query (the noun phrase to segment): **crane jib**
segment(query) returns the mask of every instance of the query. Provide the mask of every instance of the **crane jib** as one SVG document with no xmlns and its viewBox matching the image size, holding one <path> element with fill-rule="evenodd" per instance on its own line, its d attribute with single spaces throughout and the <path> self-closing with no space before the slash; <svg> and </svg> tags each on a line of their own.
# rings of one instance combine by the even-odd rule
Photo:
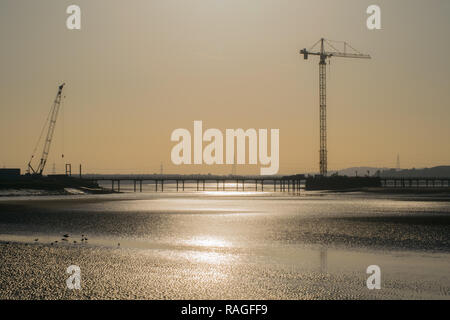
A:
<svg viewBox="0 0 450 320">
<path fill-rule="evenodd" d="M 62 91 L 65 85 L 65 82 L 58 87 L 58 91 L 54 101 L 51 108 L 50 115 L 50 120 L 49 118 L 47 133 L 41 157 L 39 163 L 38 168 L 34 169 L 31 163 L 34 157 L 35 152 L 41 138 L 40 136 L 34 151 L 28 164 L 28 173 L 33 174 L 42 175 L 47 161 L 53 136 L 57 118 L 59 111 L 61 103 L 62 95 Z M 43 128 L 45 129 L 46 124 Z M 43 131 L 40 135 L 42 136 Z"/>
</svg>

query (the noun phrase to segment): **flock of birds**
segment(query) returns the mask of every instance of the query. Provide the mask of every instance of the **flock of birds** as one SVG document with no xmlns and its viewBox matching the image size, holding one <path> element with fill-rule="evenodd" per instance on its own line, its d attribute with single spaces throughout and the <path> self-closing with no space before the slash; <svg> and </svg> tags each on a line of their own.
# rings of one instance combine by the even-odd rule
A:
<svg viewBox="0 0 450 320">
<path fill-rule="evenodd" d="M 83 244 L 87 244 L 88 238 L 83 233 L 81 236 L 81 243 Z M 68 234 L 64 234 L 61 239 L 61 241 L 65 242 L 69 242 L 69 239 L 67 239 L 71 236 Z M 49 243 L 52 245 L 59 243 L 58 242 L 58 240 L 54 240 L 56 241 Z M 75 244 L 79 243 L 75 240 L 73 240 L 73 243 Z M 37 238 L 33 241 L 37 242 L 40 240 Z M 120 243 L 118 243 L 119 248 L 120 247 Z"/>
<path fill-rule="evenodd" d="M 64 234 L 61 239 L 61 241 L 68 242 L 69 242 L 69 239 L 67 239 L 71 236 L 68 234 Z M 81 243 L 87 243 L 88 239 L 86 235 L 85 237 L 84 233 L 81 237 Z M 58 242 L 58 240 L 54 240 L 56 241 L 50 243 L 51 245 L 59 243 Z M 37 238 L 33 241 L 37 242 L 40 240 Z M 73 243 L 75 244 L 78 242 L 75 240 L 73 240 Z"/>
</svg>

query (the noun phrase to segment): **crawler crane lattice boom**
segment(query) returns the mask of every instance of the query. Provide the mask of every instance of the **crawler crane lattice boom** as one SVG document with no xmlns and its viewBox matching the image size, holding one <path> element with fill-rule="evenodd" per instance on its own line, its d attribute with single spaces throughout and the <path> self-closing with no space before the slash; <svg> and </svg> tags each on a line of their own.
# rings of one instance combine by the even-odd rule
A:
<svg viewBox="0 0 450 320">
<path fill-rule="evenodd" d="M 58 91 L 54 101 L 50 112 L 49 119 L 47 119 L 48 123 L 48 128 L 43 150 L 39 163 L 36 169 L 32 167 L 32 162 L 34 158 L 35 153 L 41 137 L 39 137 L 38 142 L 34 150 L 30 160 L 28 163 L 28 169 L 27 171 L 29 174 L 42 175 L 47 161 L 53 136 L 57 118 L 61 104 L 62 96 L 62 91 L 65 85 L 65 82 L 58 87 Z"/>
</svg>

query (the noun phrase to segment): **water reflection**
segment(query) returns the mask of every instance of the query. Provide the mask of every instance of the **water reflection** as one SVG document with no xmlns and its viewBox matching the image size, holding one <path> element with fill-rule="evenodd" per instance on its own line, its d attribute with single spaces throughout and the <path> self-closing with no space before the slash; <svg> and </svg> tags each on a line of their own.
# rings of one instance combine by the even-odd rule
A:
<svg viewBox="0 0 450 320">
<path fill-rule="evenodd" d="M 220 238 L 214 237 L 194 237 L 194 238 L 184 241 L 185 244 L 192 246 L 198 246 L 202 247 L 215 248 L 219 247 L 220 248 L 227 247 L 231 247 L 231 242 L 225 240 Z"/>
<path fill-rule="evenodd" d="M 141 285 L 145 295 L 156 287 L 158 292 L 173 291 L 171 297 L 180 298 L 179 292 L 186 293 L 180 297 L 221 297 L 227 291 L 230 298 L 300 298 L 325 297 L 338 288 L 345 290 L 342 296 L 350 296 L 350 287 L 367 296 L 366 286 L 361 286 L 367 266 L 373 264 L 382 265 L 384 274 L 391 276 L 391 280 L 402 286 L 409 298 L 409 279 L 424 279 L 420 288 L 436 296 L 447 294 L 449 286 L 448 272 L 450 268 L 449 243 L 450 207 L 448 201 L 429 201 L 382 199 L 377 196 L 355 194 L 289 197 L 272 194 L 244 195 L 240 192 L 226 192 L 224 196 L 216 192 L 192 194 L 125 194 L 20 200 L 0 201 L 0 241 L 21 241 L 31 243 L 33 247 L 5 245 L 4 253 L 12 252 L 13 256 L 45 261 L 41 256 L 46 253 L 52 260 L 55 254 L 64 255 L 73 251 L 75 258 L 85 254 L 84 261 L 69 261 L 84 264 L 94 272 L 100 265 L 117 267 L 123 279 L 154 277 L 153 281 L 140 281 L 138 285 L 122 284 L 121 293 L 125 289 L 133 290 Z M 50 243 L 60 239 L 65 234 L 70 234 L 71 243 Z M 88 235 L 90 242 L 81 244 L 80 235 Z M 23 248 L 32 248 L 25 256 Z M 28 265 L 37 265 L 32 261 L 28 260 Z M 124 272 L 128 268 L 134 268 L 132 272 Z M 99 273 L 99 282 L 105 274 Z M 432 252 L 439 249 L 442 254 Z"/>
<path fill-rule="evenodd" d="M 325 247 L 321 247 L 320 250 L 320 267 L 321 273 L 327 273 L 327 259 L 328 257 L 327 252 L 327 248 Z"/>
</svg>

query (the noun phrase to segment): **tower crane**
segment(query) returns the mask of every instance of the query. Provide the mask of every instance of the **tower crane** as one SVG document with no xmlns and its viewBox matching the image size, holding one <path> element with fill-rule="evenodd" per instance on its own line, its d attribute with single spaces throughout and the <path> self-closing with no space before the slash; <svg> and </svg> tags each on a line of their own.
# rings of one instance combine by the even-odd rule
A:
<svg viewBox="0 0 450 320">
<path fill-rule="evenodd" d="M 62 83 L 58 88 L 57 94 L 54 101 L 50 111 L 49 118 L 47 119 L 37 143 L 34 149 L 33 153 L 29 162 L 28 163 L 28 168 L 27 170 L 28 174 L 38 175 L 42 175 L 48 158 L 49 153 L 55 127 L 57 118 L 61 103 L 62 97 L 62 91 L 66 83 Z M 35 170 L 32 165 L 35 154 L 43 133 L 47 124 L 48 121 L 48 127 L 47 134 L 39 164 Z"/>
<path fill-rule="evenodd" d="M 320 114 L 320 163 L 319 161 L 320 169 L 320 173 L 323 177 L 327 175 L 327 136 L 326 113 L 326 69 L 327 59 L 333 57 L 354 58 L 371 59 L 370 55 L 364 54 L 361 53 L 345 42 L 333 41 L 322 38 L 309 49 L 304 49 L 300 50 L 300 54 L 303 54 L 305 60 L 307 60 L 309 55 L 315 55 L 319 56 L 319 86 Z M 343 43 L 343 51 L 336 49 L 331 42 L 339 43 Z M 314 49 L 320 42 L 320 51 L 313 51 Z M 325 44 L 331 47 L 332 50 L 326 51 Z M 349 48 L 352 52 L 346 52 Z"/>
</svg>

